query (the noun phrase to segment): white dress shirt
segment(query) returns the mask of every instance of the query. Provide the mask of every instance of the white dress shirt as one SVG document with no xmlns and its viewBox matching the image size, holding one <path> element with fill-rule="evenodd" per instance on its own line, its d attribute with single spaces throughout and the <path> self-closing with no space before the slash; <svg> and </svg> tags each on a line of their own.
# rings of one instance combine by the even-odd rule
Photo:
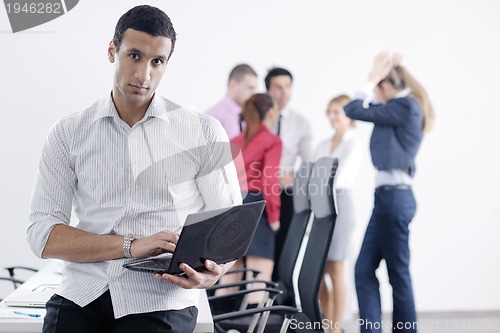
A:
<svg viewBox="0 0 500 333">
<path fill-rule="evenodd" d="M 75 227 L 88 232 L 101 235 L 109 234 L 124 235 L 131 233 L 143 237 L 166 229 L 180 234 L 187 214 L 202 210 L 226 207 L 241 203 L 241 197 L 238 180 L 234 164 L 230 163 L 224 167 L 213 167 L 217 160 L 211 149 L 196 149 L 214 142 L 228 142 L 228 136 L 218 121 L 213 118 L 181 108 L 172 102 L 159 96 L 154 97 L 143 119 L 130 127 L 118 116 L 111 95 L 85 110 L 58 121 L 51 130 L 43 149 L 33 194 L 29 219 L 28 240 L 35 254 L 41 256 L 51 230 L 58 224 L 70 224 L 71 212 L 73 207 L 78 221 Z M 187 290 L 155 278 L 150 274 L 135 272 L 121 268 L 127 259 L 120 259 L 102 262 L 65 264 L 62 283 L 56 293 L 83 307 L 96 299 L 109 289 L 116 318 L 131 314 L 184 308 L 197 305 L 200 290 Z M 183 163 L 167 163 L 167 168 L 152 168 L 168 160 L 168 156 L 184 156 Z M 157 171 L 156 178 L 152 184 L 138 182 L 150 170 Z"/>
<path fill-rule="evenodd" d="M 357 177 L 358 177 L 362 160 L 362 150 L 354 128 L 350 128 L 343 136 L 341 142 L 333 152 L 331 149 L 332 138 L 329 138 L 319 143 L 315 151 L 314 151 L 312 160 L 315 161 L 322 157 L 329 157 L 338 158 L 339 164 L 335 179 L 335 188 L 339 190 L 351 190 L 354 186 Z"/>
<path fill-rule="evenodd" d="M 301 161 L 309 161 L 312 153 L 312 131 L 309 121 L 303 116 L 287 106 L 280 112 L 281 118 L 279 123 L 272 132 L 277 134 L 279 126 L 279 135 L 283 144 L 280 166 L 282 176 L 289 173 L 294 173 L 296 165 L 298 164 L 297 157 L 300 157 Z"/>
</svg>

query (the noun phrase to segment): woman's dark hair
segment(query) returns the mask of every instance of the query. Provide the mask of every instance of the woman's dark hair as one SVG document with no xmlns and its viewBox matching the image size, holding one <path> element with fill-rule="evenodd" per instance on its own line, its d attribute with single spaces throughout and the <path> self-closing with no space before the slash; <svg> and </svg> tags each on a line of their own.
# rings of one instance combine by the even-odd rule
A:
<svg viewBox="0 0 500 333">
<path fill-rule="evenodd" d="M 176 39 L 176 34 L 170 19 L 163 11 L 155 7 L 144 5 L 138 6 L 131 9 L 121 16 L 116 25 L 113 40 L 117 53 L 119 49 L 122 41 L 124 32 L 128 29 L 132 29 L 147 33 L 153 36 L 160 36 L 169 38 L 173 44 L 169 56 L 173 53 Z"/>
<path fill-rule="evenodd" d="M 273 106 L 274 105 L 271 96 L 266 94 L 258 93 L 260 94 L 255 94 L 243 104 L 242 110 L 240 116 L 241 120 L 245 122 L 246 127 L 244 133 L 244 148 L 246 148 L 248 144 L 257 134 L 259 130 L 260 126 L 266 115 Z"/>
</svg>

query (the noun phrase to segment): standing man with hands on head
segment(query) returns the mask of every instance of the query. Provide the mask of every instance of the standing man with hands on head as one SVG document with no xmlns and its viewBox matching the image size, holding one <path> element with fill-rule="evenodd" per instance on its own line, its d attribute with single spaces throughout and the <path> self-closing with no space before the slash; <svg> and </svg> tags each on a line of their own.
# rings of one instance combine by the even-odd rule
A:
<svg viewBox="0 0 500 333">
<path fill-rule="evenodd" d="M 265 84 L 267 92 L 273 99 L 280 112 L 280 118 L 276 127 L 273 132 L 279 135 L 282 141 L 283 147 L 281 158 L 280 167 L 281 202 L 280 223 L 280 228 L 277 233 L 276 237 L 275 252 L 275 269 L 272 277 L 276 279 L 276 270 L 281 252 L 282 247 L 288 231 L 293 212 L 293 186 L 295 175 L 295 167 L 298 157 L 302 161 L 310 160 L 312 152 L 312 131 L 309 122 L 306 118 L 295 111 L 289 105 L 292 93 L 293 77 L 289 70 L 282 68 L 272 68 L 265 78 Z"/>
<path fill-rule="evenodd" d="M 206 112 L 207 114 L 219 120 L 226 131 L 230 139 L 234 138 L 242 132 L 242 124 L 240 118 L 241 109 L 243 104 L 255 93 L 257 86 L 257 75 L 253 68 L 246 64 L 239 64 L 231 70 L 228 81 L 227 94 L 223 99 Z"/>
<path fill-rule="evenodd" d="M 175 45 L 176 33 L 168 16 L 158 8 L 144 5 L 132 8 L 119 19 L 108 52 L 109 61 L 116 65 L 112 93 L 85 110 L 62 119 L 51 129 L 43 149 L 32 199 L 27 238 L 35 254 L 43 258 L 57 258 L 65 261 L 63 281 L 47 304 L 43 332 L 192 332 L 196 324 L 199 290 L 211 286 L 235 263 L 218 265 L 209 260 L 205 261 L 206 271 L 198 272 L 185 264 L 180 265 L 186 277 L 147 274 L 128 271 L 122 267 L 127 258 L 141 258 L 173 252 L 186 216 L 190 213 L 241 204 L 241 197 L 236 171 L 232 163 L 224 168 L 206 172 L 214 160 L 212 150 L 192 158 L 191 168 L 174 168 L 163 175 L 166 182 L 164 188 L 146 188 L 135 182 L 141 167 L 149 161 L 147 151 L 163 156 L 194 147 L 201 142 L 229 142 L 224 129 L 213 118 L 183 109 L 174 103 L 155 94 Z M 169 184 L 168 180 L 178 177 L 181 172 L 186 180 L 181 184 Z M 74 227 L 69 224 L 73 207 L 78 221 Z"/>
</svg>

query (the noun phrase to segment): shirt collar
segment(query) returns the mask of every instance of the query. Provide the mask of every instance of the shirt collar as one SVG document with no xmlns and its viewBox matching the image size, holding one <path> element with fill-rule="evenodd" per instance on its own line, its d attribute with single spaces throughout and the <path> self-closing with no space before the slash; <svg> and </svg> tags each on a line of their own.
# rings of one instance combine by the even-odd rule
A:
<svg viewBox="0 0 500 333">
<path fill-rule="evenodd" d="M 172 102 L 165 100 L 160 97 L 156 97 L 156 92 L 146 112 L 144 117 L 139 121 L 141 122 L 151 117 L 159 118 L 167 121 L 165 114 L 170 111 L 180 108 L 181 107 Z M 93 118 L 92 123 L 99 119 L 109 117 L 114 118 L 115 122 L 122 118 L 120 118 L 112 98 L 112 92 L 103 101 Z"/>
<path fill-rule="evenodd" d="M 118 117 L 118 114 L 115 107 L 110 93 L 102 102 L 98 108 L 92 120 L 93 123 L 99 119 L 107 117 Z"/>
<path fill-rule="evenodd" d="M 286 118 L 292 111 L 290 107 L 288 105 L 286 106 L 281 110 L 280 115 L 282 118 Z"/>
<path fill-rule="evenodd" d="M 350 127 L 344 134 L 342 139 L 345 140 L 349 140 L 353 138 L 355 133 L 355 129 L 354 127 Z"/>
<path fill-rule="evenodd" d="M 410 87 L 406 87 L 408 88 L 405 88 L 398 92 L 395 96 L 397 98 L 402 98 L 406 97 L 410 95 L 412 91 Z"/>
</svg>

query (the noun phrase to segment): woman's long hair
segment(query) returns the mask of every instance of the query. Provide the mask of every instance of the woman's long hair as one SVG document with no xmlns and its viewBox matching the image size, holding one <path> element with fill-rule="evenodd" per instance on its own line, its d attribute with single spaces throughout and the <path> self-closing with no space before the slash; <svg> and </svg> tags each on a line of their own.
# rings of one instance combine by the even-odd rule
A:
<svg viewBox="0 0 500 333">
<path fill-rule="evenodd" d="M 243 104 L 242 110 L 240 115 L 240 119 L 245 122 L 246 126 L 244 132 L 244 148 L 246 148 L 248 144 L 257 134 L 259 130 L 260 126 L 266 115 L 273 106 L 273 100 L 269 95 L 260 93 L 259 94 L 255 94 Z"/>
<path fill-rule="evenodd" d="M 409 73 L 407 69 L 400 65 L 396 65 L 390 72 L 386 78 L 382 81 L 386 81 L 390 83 L 398 90 L 408 87 L 412 90 L 411 94 L 420 102 L 423 110 L 423 121 L 422 128 L 423 132 L 429 132 L 432 128 L 435 118 L 435 113 L 433 107 L 425 90 L 421 84 Z"/>
</svg>

